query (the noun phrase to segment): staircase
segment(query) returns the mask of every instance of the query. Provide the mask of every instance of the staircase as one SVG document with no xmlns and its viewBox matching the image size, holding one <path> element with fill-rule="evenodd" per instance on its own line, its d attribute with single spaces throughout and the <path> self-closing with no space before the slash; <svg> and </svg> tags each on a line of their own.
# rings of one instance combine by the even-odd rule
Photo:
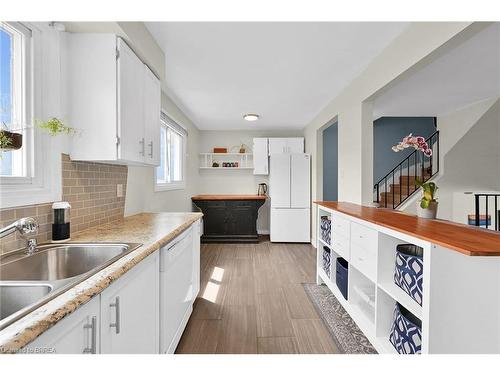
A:
<svg viewBox="0 0 500 375">
<path fill-rule="evenodd" d="M 422 152 L 415 150 L 396 166 L 385 176 L 374 185 L 374 193 L 375 197 L 374 201 L 379 207 L 396 209 L 400 206 L 415 193 L 420 189 L 417 185 L 417 181 L 426 182 L 435 176 L 439 170 L 439 131 L 436 131 L 425 140 L 433 151 L 432 155 L 429 157 L 424 156 Z"/>
</svg>

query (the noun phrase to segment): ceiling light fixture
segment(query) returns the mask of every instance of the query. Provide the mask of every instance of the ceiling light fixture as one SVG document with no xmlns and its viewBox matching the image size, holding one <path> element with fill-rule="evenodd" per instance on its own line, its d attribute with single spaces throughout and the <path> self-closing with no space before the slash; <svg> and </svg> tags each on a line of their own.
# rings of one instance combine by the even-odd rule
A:
<svg viewBox="0 0 500 375">
<path fill-rule="evenodd" d="M 244 116 L 243 114 L 243 119 L 247 121 L 257 121 L 259 119 L 259 115 L 255 114 L 245 114 Z"/>
</svg>

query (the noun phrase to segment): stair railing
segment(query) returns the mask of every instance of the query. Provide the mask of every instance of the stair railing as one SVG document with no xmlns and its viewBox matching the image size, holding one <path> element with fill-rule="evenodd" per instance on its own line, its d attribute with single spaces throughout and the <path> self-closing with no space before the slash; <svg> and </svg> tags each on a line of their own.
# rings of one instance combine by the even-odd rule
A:
<svg viewBox="0 0 500 375">
<path fill-rule="evenodd" d="M 490 198 L 493 198 L 493 205 L 494 209 L 493 212 L 495 220 L 494 221 L 494 228 L 496 231 L 500 231 L 500 209 L 499 211 L 500 203 L 500 194 L 475 194 L 475 215 L 474 226 L 481 226 L 481 216 L 485 217 L 484 218 L 483 225 L 487 230 L 491 224 L 491 217 L 489 211 L 489 202 Z M 484 216 L 480 214 L 481 210 L 480 206 L 481 204 L 482 198 L 484 198 L 485 213 Z"/>
<path fill-rule="evenodd" d="M 400 206 L 416 192 L 420 189 L 415 180 L 417 179 L 422 182 L 426 182 L 436 175 L 439 171 L 439 131 L 436 131 L 425 140 L 434 153 L 429 157 L 425 156 L 421 151 L 415 150 L 404 159 L 374 185 L 375 201 L 379 207 L 396 209 Z M 399 190 L 397 193 L 393 187 L 399 185 Z M 388 197 L 392 197 L 391 203 L 388 202 Z M 407 183 L 403 184 L 405 176 Z M 385 199 L 381 199 L 382 193 Z M 398 184 L 394 183 L 398 180 Z M 412 178 L 412 183 L 409 182 Z"/>
</svg>

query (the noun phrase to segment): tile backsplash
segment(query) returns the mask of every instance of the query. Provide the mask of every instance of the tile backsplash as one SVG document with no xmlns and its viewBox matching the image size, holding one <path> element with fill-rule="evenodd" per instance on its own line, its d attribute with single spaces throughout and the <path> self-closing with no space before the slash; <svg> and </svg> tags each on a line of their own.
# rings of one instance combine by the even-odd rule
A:
<svg viewBox="0 0 500 375">
<path fill-rule="evenodd" d="M 68 155 L 62 154 L 62 200 L 71 203 L 71 229 L 72 233 L 119 219 L 123 217 L 124 211 L 128 166 L 71 161 Z M 29 206 L 10 208 L 0 210 L 0 226 L 5 226 L 22 217 L 31 216 L 36 218 L 40 225 L 39 234 L 37 238 L 39 243 L 51 240 L 52 216 L 52 203 Z M 0 253 L 20 248 L 25 246 L 25 241 L 18 234 L 8 236 L 0 240 Z M 122 184 L 123 190 L 123 197 L 117 197 L 117 184 Z"/>
</svg>

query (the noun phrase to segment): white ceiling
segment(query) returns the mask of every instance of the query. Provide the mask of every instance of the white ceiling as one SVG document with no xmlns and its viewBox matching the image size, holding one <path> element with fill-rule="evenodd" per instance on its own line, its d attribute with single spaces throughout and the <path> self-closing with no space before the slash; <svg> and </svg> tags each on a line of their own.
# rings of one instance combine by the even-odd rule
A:
<svg viewBox="0 0 500 375">
<path fill-rule="evenodd" d="M 407 23 L 344 22 L 312 23 L 193 23 L 150 22 L 145 24 L 166 54 L 166 92 L 186 113 L 200 129 L 299 129 L 305 126 L 347 85 L 406 27 Z M 249 112 L 261 114 L 261 119 L 256 122 L 247 122 L 242 119 L 242 115 Z"/>
<path fill-rule="evenodd" d="M 410 75 L 397 82 L 375 99 L 374 104 L 374 118 L 385 116 L 439 116 L 453 111 L 475 102 L 486 99 L 500 96 L 500 23 L 496 23 L 474 35 L 470 38 Z"/>
</svg>

